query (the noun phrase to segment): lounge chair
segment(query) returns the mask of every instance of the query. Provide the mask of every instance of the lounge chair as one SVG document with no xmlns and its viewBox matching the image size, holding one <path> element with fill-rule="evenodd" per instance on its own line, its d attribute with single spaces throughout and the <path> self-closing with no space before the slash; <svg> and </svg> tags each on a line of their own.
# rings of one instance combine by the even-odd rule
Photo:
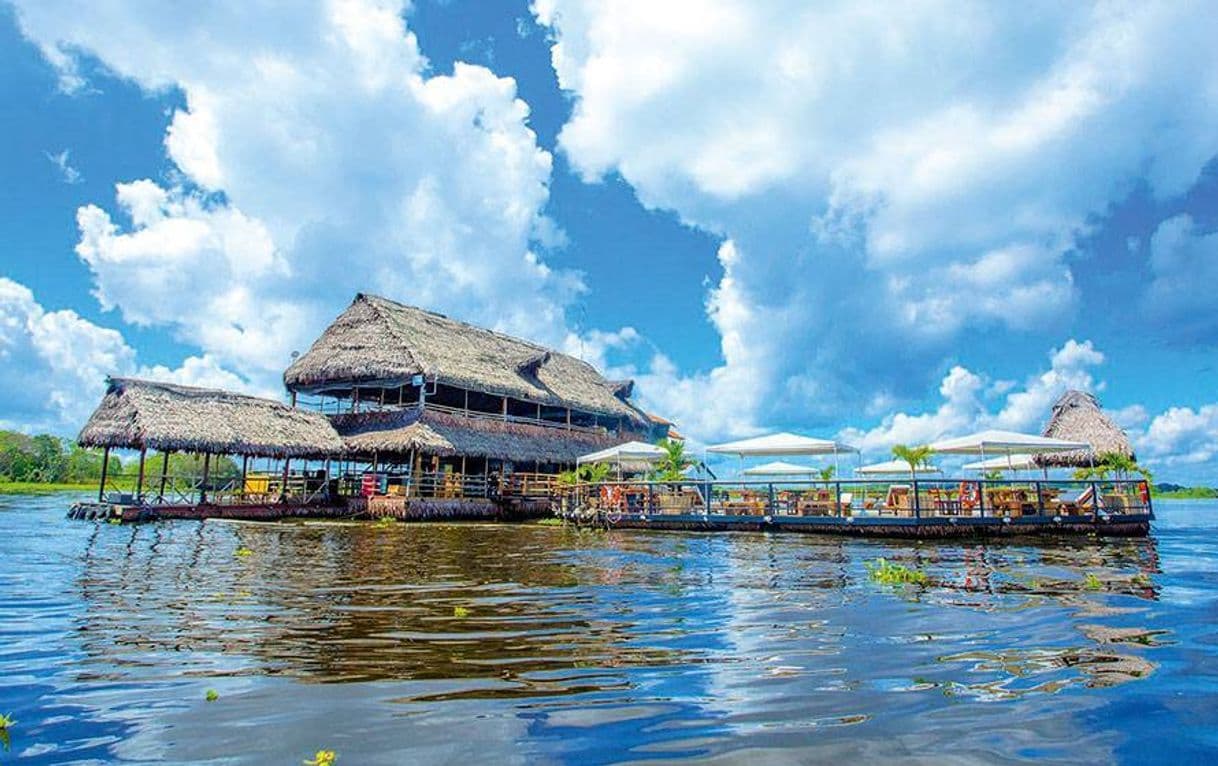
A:
<svg viewBox="0 0 1218 766">
<path fill-rule="evenodd" d="M 1078 492 L 1060 495 L 1056 500 L 1054 511 L 1063 515 L 1080 515 L 1095 509 L 1094 486 L 1089 486 Z"/>
</svg>

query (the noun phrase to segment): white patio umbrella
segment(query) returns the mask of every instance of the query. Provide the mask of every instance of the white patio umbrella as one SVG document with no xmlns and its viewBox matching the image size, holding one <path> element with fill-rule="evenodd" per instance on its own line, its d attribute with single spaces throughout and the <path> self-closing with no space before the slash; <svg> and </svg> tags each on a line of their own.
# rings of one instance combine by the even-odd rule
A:
<svg viewBox="0 0 1218 766">
<path fill-rule="evenodd" d="M 909 464 L 902 460 L 890 460 L 860 467 L 855 470 L 855 474 L 866 476 L 888 476 L 901 475 L 908 476 L 911 472 Z M 943 472 L 935 465 L 924 465 L 917 468 L 917 473 L 926 473 L 937 474 Z"/>
<path fill-rule="evenodd" d="M 777 461 L 748 468 L 743 471 L 744 475 L 755 476 L 810 476 L 819 473 L 818 469 L 808 466 L 800 465 L 782 461 Z"/>
<path fill-rule="evenodd" d="M 799 435 L 787 432 L 771 434 L 706 447 L 706 451 L 711 453 L 735 455 L 739 457 L 778 456 L 817 455 L 834 454 L 835 469 L 837 464 L 837 455 L 841 453 L 858 453 L 857 448 L 840 442 Z"/>
<path fill-rule="evenodd" d="M 589 454 L 577 458 L 577 465 L 593 463 L 610 463 L 616 465 L 619 479 L 621 475 L 623 463 L 637 464 L 642 463 L 650 465 L 658 462 L 666 453 L 663 449 L 655 445 L 637 441 L 631 441 Z"/>
</svg>

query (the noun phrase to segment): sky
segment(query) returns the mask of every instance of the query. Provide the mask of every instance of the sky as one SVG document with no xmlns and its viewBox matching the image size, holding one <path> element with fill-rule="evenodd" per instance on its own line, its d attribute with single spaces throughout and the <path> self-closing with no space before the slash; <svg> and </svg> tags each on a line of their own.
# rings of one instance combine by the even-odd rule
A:
<svg viewBox="0 0 1218 766">
<path fill-rule="evenodd" d="M 99 399 L 107 375 L 138 375 L 282 397 L 282 368 L 363 290 L 557 346 L 636 384 L 636 398 L 701 443 L 782 429 L 849 440 L 881 459 L 893 443 L 920 443 L 985 427 L 1039 431 L 1055 398 L 1070 387 L 1095 392 L 1160 480 L 1218 482 L 1218 206 L 1218 13 L 1212 3 L 885 3 L 717 2 L 377 0 L 196 4 L 0 1 L 0 387 L 0 427 L 73 435 Z"/>
</svg>

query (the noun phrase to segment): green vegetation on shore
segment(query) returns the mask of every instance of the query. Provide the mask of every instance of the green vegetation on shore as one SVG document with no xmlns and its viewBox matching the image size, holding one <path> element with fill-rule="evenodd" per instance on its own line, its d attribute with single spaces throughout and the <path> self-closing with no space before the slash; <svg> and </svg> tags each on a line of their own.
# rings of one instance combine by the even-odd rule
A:
<svg viewBox="0 0 1218 766">
<path fill-rule="evenodd" d="M 1169 484 L 1158 484 L 1153 489 L 1153 497 L 1164 499 L 1218 499 L 1218 488 L 1210 487 L 1186 487 Z"/>
</svg>

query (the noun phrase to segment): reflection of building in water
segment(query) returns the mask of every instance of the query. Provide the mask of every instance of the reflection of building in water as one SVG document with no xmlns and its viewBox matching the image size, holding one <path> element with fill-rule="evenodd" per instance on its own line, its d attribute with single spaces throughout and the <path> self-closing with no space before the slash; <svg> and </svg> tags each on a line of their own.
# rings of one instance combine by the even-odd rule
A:
<svg viewBox="0 0 1218 766">
<path fill-rule="evenodd" d="M 574 668 L 660 664 L 676 661 L 680 651 L 639 645 L 580 587 L 614 578 L 613 570 L 585 560 L 575 567 L 554 555 L 552 531 L 525 527 L 435 526 L 383 529 L 366 526 L 237 526 L 210 524 L 133 526 L 127 543 L 118 546 L 111 535 L 90 545 L 78 585 L 86 606 L 83 651 L 115 668 L 131 667 L 136 658 L 188 650 L 184 663 L 209 672 L 254 672 L 284 674 L 320 681 L 391 679 L 485 679 L 490 685 L 461 684 L 461 693 L 494 696 L 537 692 L 548 683 L 555 694 L 596 683 L 621 684 L 619 677 L 543 681 L 537 674 Z"/>
</svg>

